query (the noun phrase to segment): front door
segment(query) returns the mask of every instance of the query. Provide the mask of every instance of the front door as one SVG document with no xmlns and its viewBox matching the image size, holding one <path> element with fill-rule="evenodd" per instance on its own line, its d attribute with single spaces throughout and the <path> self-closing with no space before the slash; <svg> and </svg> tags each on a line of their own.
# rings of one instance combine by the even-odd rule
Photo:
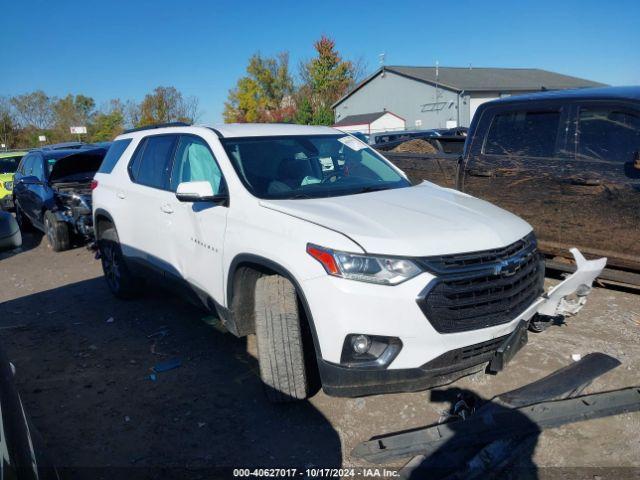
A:
<svg viewBox="0 0 640 480">
<path fill-rule="evenodd" d="M 563 224 L 562 191 L 563 171 L 566 154 L 566 124 L 568 117 L 567 109 L 553 104 L 531 107 L 517 104 L 506 107 L 497 106 L 481 110 L 482 117 L 478 123 L 479 129 L 470 141 L 467 157 L 462 167 L 464 171 L 460 187 L 466 192 L 495 204 L 522 217 L 533 226 L 539 239 L 551 242 L 559 242 L 562 237 Z"/>
<path fill-rule="evenodd" d="M 223 247 L 228 208 L 223 205 L 217 205 L 212 202 L 180 202 L 174 197 L 169 203 L 171 211 L 171 238 L 169 260 L 172 265 L 189 284 L 197 289 L 197 293 L 205 292 L 220 304 L 224 304 L 223 277 Z M 170 190 L 174 193 L 180 183 L 194 181 L 207 181 L 211 184 L 214 194 L 222 193 L 226 188 L 219 166 L 210 148 L 205 140 L 195 135 L 182 135 L 180 139 L 175 154 L 171 177 Z"/>
</svg>

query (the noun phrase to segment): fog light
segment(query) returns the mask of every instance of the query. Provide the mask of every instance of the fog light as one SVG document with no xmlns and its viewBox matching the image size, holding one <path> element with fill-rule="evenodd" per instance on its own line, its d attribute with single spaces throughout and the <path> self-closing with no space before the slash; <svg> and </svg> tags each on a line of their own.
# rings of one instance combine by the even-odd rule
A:
<svg viewBox="0 0 640 480">
<path fill-rule="evenodd" d="M 352 347 L 355 353 L 360 354 L 364 354 L 368 352 L 371 347 L 371 340 L 368 336 L 364 335 L 357 335 L 352 338 Z"/>
</svg>

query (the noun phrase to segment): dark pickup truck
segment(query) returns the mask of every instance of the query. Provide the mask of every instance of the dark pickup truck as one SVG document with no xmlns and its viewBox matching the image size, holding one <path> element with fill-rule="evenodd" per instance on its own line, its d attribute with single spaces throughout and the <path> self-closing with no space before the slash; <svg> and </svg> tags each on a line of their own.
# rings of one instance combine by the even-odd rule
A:
<svg viewBox="0 0 640 480">
<path fill-rule="evenodd" d="M 460 137 L 447 148 L 437 148 L 443 137 L 421 137 L 437 147 L 431 153 L 399 152 L 397 146 L 408 139 L 396 138 L 373 146 L 410 176 L 413 182 L 428 180 L 445 187 L 458 189 L 498 205 L 526 219 L 536 230 L 541 250 L 547 256 L 547 265 L 555 270 L 572 271 L 574 267 L 566 256 L 569 247 L 577 247 L 589 258 L 608 257 L 607 267 L 599 278 L 609 283 L 640 287 L 640 87 L 609 87 L 535 93 L 505 98 L 482 104 L 476 112 L 466 138 Z"/>
<path fill-rule="evenodd" d="M 610 87 L 538 93 L 501 99 L 481 105 L 475 113 L 458 169 L 457 188 L 498 205 L 526 219 L 536 231 L 541 249 L 548 257 L 548 265 L 564 270 L 570 270 L 571 266 L 563 256 L 568 247 L 577 247 L 588 257 L 608 257 L 607 268 L 599 278 L 613 282 L 640 287 L 640 87 Z"/>
</svg>

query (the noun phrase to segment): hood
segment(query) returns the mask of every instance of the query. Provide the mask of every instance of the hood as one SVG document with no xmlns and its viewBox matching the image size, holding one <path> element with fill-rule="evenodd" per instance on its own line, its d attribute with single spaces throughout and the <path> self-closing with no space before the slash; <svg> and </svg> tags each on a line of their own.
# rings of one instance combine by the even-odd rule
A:
<svg viewBox="0 0 640 480">
<path fill-rule="evenodd" d="M 419 257 L 479 251 L 507 246 L 528 234 L 532 229 L 528 223 L 516 216 L 492 204 L 451 189 L 445 189 L 424 181 L 418 186 L 330 198 L 299 200 L 261 200 L 261 206 L 317 224 L 344 234 L 356 242 L 368 253 Z"/>
<path fill-rule="evenodd" d="M 106 149 L 99 148 L 96 149 L 80 151 L 63 157 L 56 160 L 51 169 L 49 176 L 49 182 L 84 180 L 88 177 L 93 177 L 99 168 L 106 153 Z"/>
<path fill-rule="evenodd" d="M 0 181 L 6 182 L 9 181 L 13 181 L 14 177 L 14 173 L 0 173 Z"/>
</svg>

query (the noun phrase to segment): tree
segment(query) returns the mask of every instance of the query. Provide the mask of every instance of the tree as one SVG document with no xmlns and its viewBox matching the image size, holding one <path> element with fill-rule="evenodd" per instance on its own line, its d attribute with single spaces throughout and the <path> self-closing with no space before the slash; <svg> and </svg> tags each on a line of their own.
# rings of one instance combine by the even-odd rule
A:
<svg viewBox="0 0 640 480">
<path fill-rule="evenodd" d="M 55 100 L 48 96 L 43 91 L 39 90 L 31 93 L 12 97 L 10 101 L 16 112 L 19 121 L 22 127 L 31 126 L 41 130 L 47 128 L 51 125 L 53 117 L 52 104 Z"/>
<path fill-rule="evenodd" d="M 110 141 L 122 132 L 124 128 L 125 119 L 124 106 L 118 98 L 110 101 L 108 107 L 102 109 L 94 115 L 89 130 L 89 134 L 91 141 L 95 142 L 106 141 Z"/>
<path fill-rule="evenodd" d="M 93 111 L 95 107 L 95 102 L 93 98 L 82 95 L 74 95 L 70 94 L 65 97 L 56 101 L 52 104 L 53 116 L 53 131 L 54 137 L 51 141 L 62 141 L 74 139 L 70 131 L 70 127 L 75 126 L 89 126 L 92 119 Z"/>
<path fill-rule="evenodd" d="M 356 75 L 356 68 L 352 62 L 343 60 L 335 48 L 335 41 L 323 35 L 314 45 L 317 55 L 309 61 L 301 65 L 301 76 L 304 82 L 311 92 L 311 99 L 314 111 L 313 124 L 333 124 L 333 115 L 331 111 L 331 105 L 348 91 L 355 81 Z"/>
<path fill-rule="evenodd" d="M 0 143 L 5 144 L 6 148 L 13 148 L 16 144 L 19 131 L 18 132 L 18 127 L 11 104 L 8 98 L 4 97 L 0 97 Z"/>
<path fill-rule="evenodd" d="M 295 122 L 299 124 L 308 125 L 313 124 L 313 110 L 311 102 L 308 96 L 304 95 L 299 102 L 295 117 Z"/>
<path fill-rule="evenodd" d="M 193 123 L 199 118 L 199 106 L 196 97 L 190 97 L 185 100 L 181 93 L 174 86 L 166 87 L 158 86 L 151 94 L 147 94 L 140 105 L 139 112 L 139 118 L 135 126 L 142 126 L 160 123 L 164 123 L 180 121 L 188 123 Z"/>
<path fill-rule="evenodd" d="M 226 122 L 275 122 L 290 121 L 295 115 L 295 102 L 293 101 L 294 87 L 293 79 L 289 71 L 289 57 L 287 52 L 281 52 L 275 57 L 263 57 L 258 53 L 252 56 L 246 69 L 247 75 L 239 79 L 234 89 L 230 90 L 228 96 L 223 115 Z"/>
</svg>

